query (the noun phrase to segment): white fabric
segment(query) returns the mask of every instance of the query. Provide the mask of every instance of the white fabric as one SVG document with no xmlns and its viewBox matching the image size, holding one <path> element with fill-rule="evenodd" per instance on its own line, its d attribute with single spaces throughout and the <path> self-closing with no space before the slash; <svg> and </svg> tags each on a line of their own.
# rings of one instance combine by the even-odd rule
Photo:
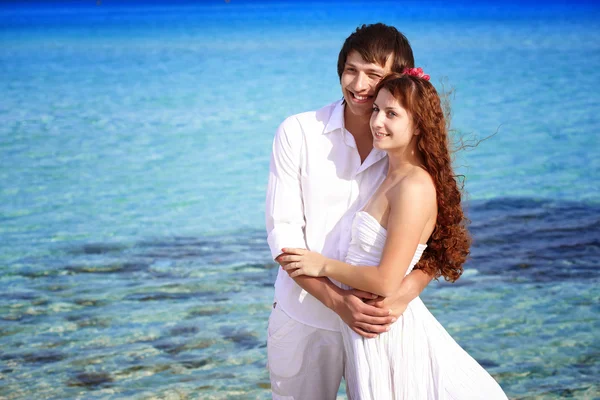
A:
<svg viewBox="0 0 600 400">
<path fill-rule="evenodd" d="M 428 310 L 419 297 L 410 303 L 398 321 L 392 325 L 391 330 L 372 339 L 365 339 L 355 333 L 342 322 L 340 323 L 346 354 L 346 375 L 348 396 L 355 400 L 482 400 L 508 399 L 497 382 L 470 356 L 456 343 Z M 370 215 L 365 212 L 358 212 L 354 220 L 352 239 L 346 261 L 354 265 L 378 265 L 380 260 L 387 233 L 385 229 Z M 426 246 L 419 245 L 408 270 L 407 275 L 420 258 Z"/>
<path fill-rule="evenodd" d="M 286 119 L 279 127 L 274 140 L 266 202 L 266 224 L 269 245 L 274 259 L 280 254 L 283 247 L 307 248 L 331 258 L 344 260 L 350 241 L 352 220 L 355 212 L 363 207 L 384 179 L 387 169 L 387 156 L 384 152 L 374 148 L 362 164 L 353 137 L 344 127 L 344 106 L 338 101 L 319 110 L 295 115 Z M 284 311 L 292 318 L 307 325 L 339 332 L 338 316 L 297 285 L 281 268 L 275 284 L 275 296 Z"/>
<path fill-rule="evenodd" d="M 273 399 L 280 400 L 336 399 L 343 373 L 344 364 L 344 357 L 342 337 L 340 333 L 308 326 L 296 321 L 285 314 L 278 305 L 273 309 L 269 319 L 267 349 L 268 361 Z"/>
</svg>

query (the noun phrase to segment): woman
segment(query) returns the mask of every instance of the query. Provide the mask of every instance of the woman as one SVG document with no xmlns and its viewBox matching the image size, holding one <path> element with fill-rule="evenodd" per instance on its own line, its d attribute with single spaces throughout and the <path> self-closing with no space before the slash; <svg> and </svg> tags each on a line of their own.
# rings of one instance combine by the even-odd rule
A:
<svg viewBox="0 0 600 400">
<path fill-rule="evenodd" d="M 388 297 L 396 291 L 403 279 L 415 266 L 434 276 L 453 281 L 459 278 L 469 251 L 470 241 L 461 204 L 461 194 L 451 164 L 446 123 L 438 94 L 420 69 L 406 69 L 404 74 L 394 74 L 383 79 L 378 85 L 370 123 L 375 147 L 388 152 L 389 168 L 386 178 L 363 210 L 357 213 L 354 220 L 352 240 L 345 262 L 329 259 L 317 253 L 301 249 L 281 249 L 286 255 L 284 261 L 291 262 L 284 268 L 290 275 L 327 276 L 348 286 Z M 506 395 L 492 377 L 453 340 L 417 297 L 390 330 L 373 339 L 365 339 L 341 323 L 347 355 L 347 372 L 348 394 L 350 399 L 415 399 L 506 399 Z"/>
</svg>

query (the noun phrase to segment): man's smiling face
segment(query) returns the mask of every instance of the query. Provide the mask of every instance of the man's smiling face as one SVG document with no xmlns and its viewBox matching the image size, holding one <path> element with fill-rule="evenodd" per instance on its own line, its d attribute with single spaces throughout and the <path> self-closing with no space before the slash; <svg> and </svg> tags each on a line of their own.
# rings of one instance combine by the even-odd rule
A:
<svg viewBox="0 0 600 400">
<path fill-rule="evenodd" d="M 351 51 L 348 55 L 341 78 L 341 86 L 347 109 L 353 114 L 364 118 L 368 121 L 371 115 L 373 105 L 375 88 L 379 81 L 386 75 L 391 72 L 392 56 L 388 57 L 385 67 L 375 63 L 366 62 L 357 51 Z"/>
</svg>

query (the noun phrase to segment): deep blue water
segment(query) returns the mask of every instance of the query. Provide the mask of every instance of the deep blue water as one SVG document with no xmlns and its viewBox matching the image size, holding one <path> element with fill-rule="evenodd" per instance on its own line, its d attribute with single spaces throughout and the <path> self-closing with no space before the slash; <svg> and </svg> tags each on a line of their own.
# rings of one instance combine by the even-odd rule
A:
<svg viewBox="0 0 600 400">
<path fill-rule="evenodd" d="M 122 2 L 2 3 L 0 10 L 0 285 L 0 397 L 9 399 L 120 398 L 170 398 L 232 399 L 268 398 L 268 378 L 265 368 L 265 332 L 276 271 L 266 247 L 263 206 L 271 141 L 276 127 L 287 115 L 320 107 L 341 97 L 335 66 L 343 39 L 360 23 L 382 21 L 396 26 L 410 38 L 418 64 L 427 71 L 438 88 L 453 88 L 453 127 L 469 140 L 497 134 L 456 158 L 457 169 L 466 175 L 467 209 L 474 238 L 473 252 L 463 277 L 457 283 L 433 283 L 421 297 L 456 340 L 495 376 L 512 399 L 600 398 L 600 344 L 595 333 L 599 330 L 600 192 L 600 100 L 600 9 L 592 2 L 536 4 L 529 2 L 507 4 L 427 2 L 401 7 L 394 3 L 290 3 L 233 1 L 195 3 Z"/>
</svg>

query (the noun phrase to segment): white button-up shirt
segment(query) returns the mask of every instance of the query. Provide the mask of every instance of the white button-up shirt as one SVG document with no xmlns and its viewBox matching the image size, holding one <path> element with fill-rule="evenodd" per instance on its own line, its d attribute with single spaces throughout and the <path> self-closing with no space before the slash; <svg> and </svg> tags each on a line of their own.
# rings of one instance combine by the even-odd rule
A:
<svg viewBox="0 0 600 400">
<path fill-rule="evenodd" d="M 344 105 L 340 100 L 319 110 L 295 115 L 288 118 L 279 126 L 273 144 L 266 203 L 266 225 L 269 245 L 274 259 L 284 247 L 306 248 L 331 258 L 344 260 L 350 244 L 354 214 L 363 207 L 383 181 L 388 167 L 386 153 L 374 148 L 362 164 L 354 138 L 344 127 Z M 294 319 L 307 325 L 335 331 L 339 331 L 339 319 L 336 314 L 299 286 L 280 268 L 275 285 L 275 299 L 285 312 Z"/>
</svg>

